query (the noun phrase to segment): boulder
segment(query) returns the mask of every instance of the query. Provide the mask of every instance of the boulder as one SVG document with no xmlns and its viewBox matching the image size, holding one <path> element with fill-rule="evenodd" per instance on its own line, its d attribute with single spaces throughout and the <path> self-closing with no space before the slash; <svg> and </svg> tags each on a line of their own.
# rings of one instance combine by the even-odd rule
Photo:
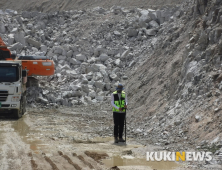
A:
<svg viewBox="0 0 222 170">
<path fill-rule="evenodd" d="M 0 33 L 3 33 L 3 35 L 6 31 L 5 24 L 4 23 L 0 21 Z"/>
<path fill-rule="evenodd" d="M 25 37 L 26 42 L 35 47 L 38 49 L 40 48 L 41 44 L 41 43 L 33 39 L 28 36 L 29 37 Z"/>
<path fill-rule="evenodd" d="M 95 81 L 94 87 L 95 85 L 95 87 L 103 90 L 105 85 L 105 83 L 101 81 Z"/>
<path fill-rule="evenodd" d="M 69 61 L 70 63 L 76 65 L 80 65 L 82 63 L 78 61 L 74 58 L 71 58 Z"/>
<path fill-rule="evenodd" d="M 69 58 L 71 58 L 73 54 L 73 51 L 71 50 L 69 51 L 68 51 L 66 56 Z"/>
<path fill-rule="evenodd" d="M 95 7 L 94 9 L 93 7 L 93 11 L 99 13 L 100 14 L 104 14 L 106 12 L 104 8 L 100 7 Z"/>
<path fill-rule="evenodd" d="M 104 101 L 104 96 L 97 96 L 94 98 L 98 101 Z"/>
<path fill-rule="evenodd" d="M 22 13 L 22 17 L 25 18 L 31 18 L 31 13 L 27 11 L 23 11 Z"/>
<path fill-rule="evenodd" d="M 153 20 L 149 22 L 149 25 L 154 28 L 159 28 L 159 24 L 154 20 Z"/>
<path fill-rule="evenodd" d="M 47 46 L 45 45 L 41 45 L 40 47 L 40 51 L 45 52 L 46 54 L 47 50 Z"/>
<path fill-rule="evenodd" d="M 117 81 L 119 79 L 117 75 L 115 73 L 111 73 L 109 76 L 112 80 Z"/>
<path fill-rule="evenodd" d="M 17 42 L 19 42 L 25 46 L 26 44 L 25 37 L 25 33 L 23 31 L 19 31 L 21 32 L 18 32 L 14 35 L 16 43 Z"/>
<path fill-rule="evenodd" d="M 60 55 L 58 58 L 58 60 L 65 60 L 66 58 L 66 56 L 64 56 Z"/>
<path fill-rule="evenodd" d="M 114 35 L 119 36 L 123 35 L 118 31 L 114 31 Z"/>
<path fill-rule="evenodd" d="M 52 49 L 54 49 L 54 53 L 57 54 L 58 54 L 62 55 L 63 49 L 61 46 L 56 46 Z"/>
<path fill-rule="evenodd" d="M 130 49 L 129 49 L 125 51 L 124 51 L 121 56 L 121 60 L 125 60 L 128 55 L 130 51 Z"/>
<path fill-rule="evenodd" d="M 86 56 L 82 54 L 78 54 L 77 56 L 76 54 L 76 59 L 80 61 L 84 61 L 86 58 Z"/>
<path fill-rule="evenodd" d="M 103 53 L 99 56 L 100 60 L 100 61 L 105 62 L 108 58 L 109 60 L 109 56 L 107 54 Z"/>
<path fill-rule="evenodd" d="M 9 47 L 8 48 L 12 51 L 16 50 L 20 50 L 25 46 L 19 42 L 14 44 L 13 44 Z"/>
<path fill-rule="evenodd" d="M 120 59 L 116 59 L 115 62 L 116 66 L 120 66 L 121 62 L 121 60 Z"/>
<path fill-rule="evenodd" d="M 141 15 L 139 19 L 139 23 L 140 27 L 142 27 L 146 28 L 148 25 L 148 24 L 151 20 L 150 16 L 147 15 L 149 14 L 144 14 L 142 15 Z"/>
<path fill-rule="evenodd" d="M 15 41 L 14 34 L 9 34 L 8 37 L 8 45 L 12 45 L 14 42 Z"/>
<path fill-rule="evenodd" d="M 137 30 L 133 28 L 129 28 L 128 31 L 128 36 L 131 37 L 136 37 L 138 34 L 138 30 Z"/>
<path fill-rule="evenodd" d="M 70 76 L 71 77 L 76 77 L 78 75 L 75 70 L 66 70 L 66 75 Z"/>
<path fill-rule="evenodd" d="M 65 64 L 65 65 L 61 67 L 61 70 L 65 69 L 66 70 L 70 70 L 71 69 L 69 65 L 67 64 Z"/>
<path fill-rule="evenodd" d="M 82 91 L 88 94 L 89 92 L 89 86 L 84 84 L 82 84 L 81 87 L 82 87 Z"/>
<path fill-rule="evenodd" d="M 90 99 L 94 99 L 96 96 L 96 92 L 94 91 L 90 91 L 88 96 L 92 98 Z"/>
<path fill-rule="evenodd" d="M 157 30 L 155 29 L 147 29 L 149 30 L 145 30 L 146 34 L 146 35 L 151 36 L 153 36 L 157 34 Z"/>
<path fill-rule="evenodd" d="M 83 96 L 82 92 L 80 91 L 75 91 L 73 92 L 72 93 L 72 97 L 79 97 Z"/>
<path fill-rule="evenodd" d="M 44 104 L 48 104 L 49 103 L 48 100 L 42 97 L 38 97 L 37 100 L 39 102 Z"/>
</svg>

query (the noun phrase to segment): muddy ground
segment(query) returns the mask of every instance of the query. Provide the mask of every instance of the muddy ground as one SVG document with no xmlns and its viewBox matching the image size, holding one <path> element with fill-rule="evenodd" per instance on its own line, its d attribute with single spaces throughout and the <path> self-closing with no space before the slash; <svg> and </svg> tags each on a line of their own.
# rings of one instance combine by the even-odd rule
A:
<svg viewBox="0 0 222 170">
<path fill-rule="evenodd" d="M 0 140 L 1 144 L 0 149 L 0 170 L 54 170 L 75 169 L 79 170 L 82 169 L 86 170 L 91 169 L 101 170 L 110 169 L 131 170 L 145 170 L 161 169 L 165 170 L 169 169 L 191 169 L 188 165 L 171 162 L 146 162 L 146 151 L 155 151 L 160 150 L 163 148 L 149 145 L 146 146 L 141 144 L 134 138 L 127 138 L 127 144 L 123 143 L 114 144 L 112 134 L 113 125 L 112 118 L 112 112 L 104 110 L 103 106 L 89 107 L 63 108 L 56 109 L 52 108 L 29 108 L 23 117 L 17 121 L 7 116 L 2 116 L 0 120 Z"/>
</svg>

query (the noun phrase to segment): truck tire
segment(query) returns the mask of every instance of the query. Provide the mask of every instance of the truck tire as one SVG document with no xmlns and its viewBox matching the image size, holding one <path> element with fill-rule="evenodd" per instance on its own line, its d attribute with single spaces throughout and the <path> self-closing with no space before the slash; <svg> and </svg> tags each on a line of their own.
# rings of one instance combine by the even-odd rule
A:
<svg viewBox="0 0 222 170">
<path fill-rule="evenodd" d="M 20 103 L 20 109 L 18 110 L 14 110 L 14 115 L 15 119 L 17 119 L 21 118 L 24 113 L 24 109 L 23 105 L 24 107 L 23 102 L 22 100 Z"/>
</svg>

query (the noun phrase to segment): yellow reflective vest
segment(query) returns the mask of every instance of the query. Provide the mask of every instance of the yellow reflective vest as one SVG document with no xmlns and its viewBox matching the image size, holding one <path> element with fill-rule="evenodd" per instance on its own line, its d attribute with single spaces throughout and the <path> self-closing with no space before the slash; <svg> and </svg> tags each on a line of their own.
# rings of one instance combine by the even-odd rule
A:
<svg viewBox="0 0 222 170">
<path fill-rule="evenodd" d="M 113 112 L 125 112 L 125 107 L 124 109 L 125 103 L 125 93 L 126 92 L 122 91 L 120 100 L 119 98 L 119 96 L 116 90 L 115 92 L 113 92 L 114 99 L 114 103 L 118 108 L 122 108 L 124 110 L 121 111 L 119 110 L 114 107 L 113 108 Z"/>
</svg>

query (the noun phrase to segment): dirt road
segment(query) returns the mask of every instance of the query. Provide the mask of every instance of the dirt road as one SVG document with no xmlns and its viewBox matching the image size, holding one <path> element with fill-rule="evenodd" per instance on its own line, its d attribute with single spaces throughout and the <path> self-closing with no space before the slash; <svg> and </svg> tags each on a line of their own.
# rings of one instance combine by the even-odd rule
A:
<svg viewBox="0 0 222 170">
<path fill-rule="evenodd" d="M 106 111 L 97 112 L 91 109 L 87 110 L 81 108 L 71 109 L 64 108 L 60 109 L 29 109 L 21 120 L 15 120 L 5 117 L 1 117 L 0 124 L 0 140 L 1 144 L 0 151 L 0 170 L 49 170 L 78 169 L 76 170 L 85 169 L 83 170 L 93 169 L 100 170 L 109 169 L 114 166 L 118 166 L 121 170 L 127 169 L 131 170 L 136 169 L 140 170 L 159 169 L 174 169 L 180 166 L 175 163 L 158 163 L 156 162 L 150 163 L 145 160 L 145 153 L 146 147 L 136 142 L 132 139 L 128 139 L 127 145 L 124 143 L 114 144 L 112 136 L 112 116 Z M 154 147 L 148 147 L 152 150 L 159 149 Z M 106 137 L 101 137 L 102 134 Z"/>
</svg>

